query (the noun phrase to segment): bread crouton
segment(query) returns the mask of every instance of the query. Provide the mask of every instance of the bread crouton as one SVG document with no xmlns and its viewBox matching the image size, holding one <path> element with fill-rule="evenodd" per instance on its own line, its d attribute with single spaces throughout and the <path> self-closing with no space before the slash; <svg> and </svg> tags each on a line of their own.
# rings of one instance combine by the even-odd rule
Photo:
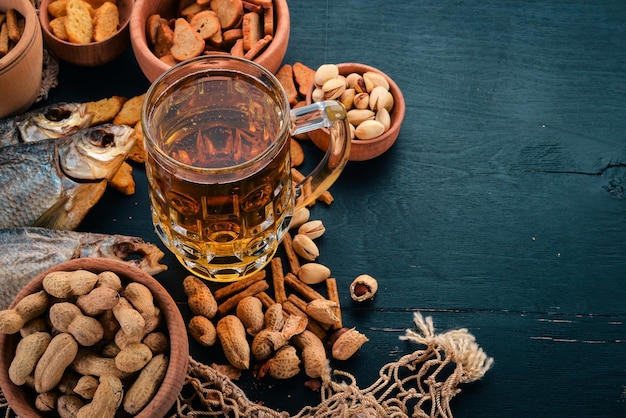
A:
<svg viewBox="0 0 626 418">
<path fill-rule="evenodd" d="M 120 22 L 119 10 L 117 6 L 109 1 L 106 1 L 99 7 L 95 11 L 93 19 L 93 40 L 97 42 L 108 38 L 117 32 Z"/>
<path fill-rule="evenodd" d="M 173 44 L 171 50 L 171 54 L 179 61 L 183 61 L 201 55 L 205 46 L 205 42 L 193 29 L 188 21 L 183 18 L 178 18 L 175 23 Z"/>
<path fill-rule="evenodd" d="M 121 96 L 113 96 L 113 97 L 101 99 L 102 100 L 87 102 L 86 105 L 86 111 L 93 115 L 91 125 L 92 126 L 113 121 L 115 117 L 121 110 L 123 105 L 127 99 Z"/>
<path fill-rule="evenodd" d="M 65 29 L 66 29 L 69 41 L 73 43 L 84 44 L 92 42 L 93 28 L 91 14 L 90 10 L 91 6 L 82 0 L 68 0 L 66 10 Z"/>
<path fill-rule="evenodd" d="M 113 121 L 114 124 L 122 124 L 130 126 L 134 126 L 138 122 L 141 120 L 141 114 L 143 102 L 145 96 L 145 92 L 144 94 L 130 98 L 124 103 L 121 110 L 115 117 Z"/>
</svg>

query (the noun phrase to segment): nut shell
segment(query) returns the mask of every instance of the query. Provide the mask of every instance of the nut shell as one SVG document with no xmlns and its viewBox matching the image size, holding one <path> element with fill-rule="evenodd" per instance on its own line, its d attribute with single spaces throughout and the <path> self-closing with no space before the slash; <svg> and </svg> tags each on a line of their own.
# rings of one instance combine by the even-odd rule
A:
<svg viewBox="0 0 626 418">
<path fill-rule="evenodd" d="M 350 294 L 353 300 L 360 302 L 372 299 L 376 293 L 378 289 L 378 285 L 376 279 L 369 275 L 365 274 L 361 275 L 354 279 L 350 286 Z"/>
</svg>

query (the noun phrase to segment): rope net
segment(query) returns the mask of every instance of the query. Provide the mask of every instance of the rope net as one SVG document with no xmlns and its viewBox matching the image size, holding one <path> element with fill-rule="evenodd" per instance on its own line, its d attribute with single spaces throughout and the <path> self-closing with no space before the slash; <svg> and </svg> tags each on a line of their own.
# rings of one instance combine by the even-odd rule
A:
<svg viewBox="0 0 626 418">
<path fill-rule="evenodd" d="M 448 418 L 453 416 L 450 404 L 451 399 L 461 392 L 460 385 L 481 379 L 493 364 L 493 359 L 487 356 L 476 342 L 474 336 L 465 329 L 458 329 L 436 335 L 431 317 L 424 317 L 416 312 L 414 319 L 416 330 L 408 329 L 400 339 L 420 344 L 424 347 L 380 368 L 378 379 L 371 386 L 360 389 L 354 376 L 346 372 L 328 369 L 322 377 L 321 400 L 318 405 L 304 407 L 292 418 L 317 417 L 351 417 L 355 418 L 384 417 Z M 179 395 L 174 413 L 170 418 L 216 416 L 272 418 L 288 417 L 289 413 L 276 411 L 249 400 L 241 389 L 230 379 L 211 367 L 190 359 L 186 385 L 194 389 L 189 397 Z"/>
</svg>

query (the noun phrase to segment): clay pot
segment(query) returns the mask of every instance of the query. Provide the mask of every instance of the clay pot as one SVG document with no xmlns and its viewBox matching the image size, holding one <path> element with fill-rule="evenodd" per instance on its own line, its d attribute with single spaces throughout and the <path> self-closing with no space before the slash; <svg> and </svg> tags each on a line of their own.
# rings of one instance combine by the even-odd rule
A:
<svg viewBox="0 0 626 418">
<path fill-rule="evenodd" d="M 27 109 L 36 100 L 40 90 L 42 81 L 43 47 L 41 30 L 37 14 L 32 4 L 27 0 L 3 0 L 0 10 L 5 11 L 14 8 L 25 20 L 24 31 L 20 39 L 12 50 L 6 55 L 0 59 L 0 91 L 2 95 L 0 102 L 0 118 L 2 118 L 20 113 Z"/>
</svg>

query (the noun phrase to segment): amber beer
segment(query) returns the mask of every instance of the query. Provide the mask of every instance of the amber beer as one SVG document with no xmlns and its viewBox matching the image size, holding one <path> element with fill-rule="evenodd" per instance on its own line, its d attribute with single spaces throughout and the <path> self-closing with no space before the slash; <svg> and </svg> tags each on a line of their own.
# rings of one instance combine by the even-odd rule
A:
<svg viewBox="0 0 626 418">
<path fill-rule="evenodd" d="M 227 57 L 204 57 L 170 70 L 175 76 L 164 75 L 151 86 L 144 104 L 143 126 L 148 156 L 146 164 L 153 220 L 157 234 L 187 269 L 204 278 L 219 281 L 236 280 L 262 268 L 269 262 L 289 225 L 294 208 L 296 190 L 292 185 L 290 166 L 289 139 L 294 122 L 283 92 L 275 78 L 259 67 L 244 60 Z"/>
</svg>

